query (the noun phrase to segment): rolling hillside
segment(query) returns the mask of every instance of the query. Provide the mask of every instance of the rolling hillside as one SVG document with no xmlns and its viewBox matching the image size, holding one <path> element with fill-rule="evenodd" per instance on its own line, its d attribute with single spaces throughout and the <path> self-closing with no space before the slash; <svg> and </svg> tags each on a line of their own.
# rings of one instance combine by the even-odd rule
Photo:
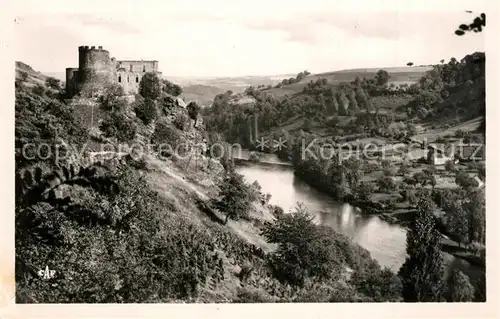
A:
<svg viewBox="0 0 500 319">
<path fill-rule="evenodd" d="M 202 106 L 210 106 L 215 96 L 218 94 L 225 93 L 226 89 L 215 86 L 196 84 L 193 85 L 190 85 L 183 87 L 183 96 L 186 100 L 190 100 L 195 101 Z"/>
<path fill-rule="evenodd" d="M 37 84 L 45 85 L 45 81 L 50 77 L 40 72 L 36 71 L 30 66 L 20 61 L 15 61 L 15 75 L 16 79 L 23 79 L 23 84 L 29 87 L 33 87 Z"/>
<path fill-rule="evenodd" d="M 299 92 L 311 81 L 315 81 L 319 79 L 326 79 L 331 83 L 349 82 L 354 81 L 356 77 L 362 78 L 373 78 L 378 71 L 382 69 L 387 71 L 390 75 L 389 84 L 393 83 L 396 85 L 400 85 L 404 83 L 411 84 L 417 82 L 422 76 L 426 72 L 433 68 L 430 66 L 418 66 L 414 67 L 397 67 L 377 68 L 355 69 L 341 70 L 337 71 L 313 74 L 306 77 L 299 82 L 283 86 L 279 88 L 273 88 L 264 91 L 268 93 L 277 96 L 293 95 Z"/>
</svg>

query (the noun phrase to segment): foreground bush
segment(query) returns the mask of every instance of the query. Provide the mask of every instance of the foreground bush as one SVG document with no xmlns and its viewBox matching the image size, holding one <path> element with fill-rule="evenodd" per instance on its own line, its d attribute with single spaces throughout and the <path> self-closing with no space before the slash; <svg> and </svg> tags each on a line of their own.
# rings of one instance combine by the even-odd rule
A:
<svg viewBox="0 0 500 319">
<path fill-rule="evenodd" d="M 139 302 L 158 302 L 196 297 L 201 287 L 209 280 L 218 283 L 223 277 L 222 261 L 215 251 L 212 238 L 170 209 L 148 186 L 145 180 L 132 170 L 125 168 L 115 174 L 119 187 L 119 193 L 113 196 L 87 188 L 76 188 L 69 204 L 62 206 L 55 201 L 41 201 L 31 206 L 16 206 L 16 268 L 17 302 L 90 302 L 94 303 Z M 40 280 L 35 270 L 42 269 L 47 265 L 56 271 L 56 277 L 50 280 Z"/>
</svg>

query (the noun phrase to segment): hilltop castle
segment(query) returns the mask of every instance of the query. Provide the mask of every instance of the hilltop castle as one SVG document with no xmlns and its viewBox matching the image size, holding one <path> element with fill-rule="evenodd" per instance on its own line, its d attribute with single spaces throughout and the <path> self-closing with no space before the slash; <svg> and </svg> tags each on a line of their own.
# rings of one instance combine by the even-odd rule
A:
<svg viewBox="0 0 500 319">
<path fill-rule="evenodd" d="M 124 90 L 125 94 L 131 95 L 138 93 L 140 80 L 145 73 L 150 72 L 161 74 L 158 70 L 158 61 L 130 60 L 117 61 L 115 58 L 111 58 L 109 52 L 100 47 L 79 46 L 79 59 L 78 68 L 66 68 L 66 88 L 67 94 L 71 97 L 80 92 L 84 87 L 88 87 L 92 91 L 101 89 L 106 85 L 112 83 L 118 83 Z"/>
</svg>

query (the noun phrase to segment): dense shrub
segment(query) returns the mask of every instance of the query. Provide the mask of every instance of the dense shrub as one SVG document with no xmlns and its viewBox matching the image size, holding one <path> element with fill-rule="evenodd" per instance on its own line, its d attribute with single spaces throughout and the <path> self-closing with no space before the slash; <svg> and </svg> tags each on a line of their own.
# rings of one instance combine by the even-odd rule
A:
<svg viewBox="0 0 500 319">
<path fill-rule="evenodd" d="M 473 301 L 475 292 L 473 286 L 470 282 L 468 276 L 459 270 L 454 268 L 448 280 L 447 285 L 446 297 L 447 301 L 452 302 L 469 302 Z"/>
<path fill-rule="evenodd" d="M 373 265 L 362 271 L 356 271 L 351 278 L 350 283 L 354 285 L 359 293 L 369 298 L 370 299 L 365 301 L 382 302 L 392 302 L 401 301 L 402 297 L 402 284 L 400 278 L 395 275 L 390 269 L 384 268 L 382 271 L 378 265 Z"/>
<path fill-rule="evenodd" d="M 162 79 L 162 91 L 173 96 L 177 96 L 181 95 L 183 91 L 181 87 L 180 86 L 169 81 L 164 79 L 163 81 Z"/>
<path fill-rule="evenodd" d="M 180 113 L 175 117 L 174 122 L 173 122 L 177 129 L 181 130 L 182 131 L 187 130 L 190 126 L 190 121 L 187 115 L 183 113 Z"/>
<path fill-rule="evenodd" d="M 123 109 L 127 104 L 127 103 L 122 97 L 124 94 L 123 88 L 117 84 L 112 84 L 106 87 L 105 87 L 103 92 L 99 99 L 102 108 L 107 111 L 119 111 Z"/>
<path fill-rule="evenodd" d="M 59 90 L 61 89 L 60 80 L 52 77 L 48 77 L 45 82 L 48 87 L 55 90 Z"/>
<path fill-rule="evenodd" d="M 158 302 L 195 297 L 207 280 L 220 281 L 224 275 L 220 265 L 222 261 L 214 251 L 213 238 L 181 218 L 172 218 L 174 212 L 165 212 L 166 206 L 148 186 L 144 178 L 128 168 L 116 175 L 119 186 L 120 194 L 113 197 L 87 189 L 81 189 L 79 197 L 73 197 L 74 205 L 65 208 L 56 206 L 50 201 L 23 208 L 16 207 L 16 278 L 18 302 L 92 302 L 96 303 L 139 302 Z M 56 277 L 49 281 L 38 280 L 30 268 L 44 268 L 48 259 L 50 268 L 59 270 Z"/>
<path fill-rule="evenodd" d="M 55 154 L 57 148 L 61 146 L 61 140 L 77 148 L 83 145 L 86 141 L 88 137 L 86 128 L 81 125 L 74 117 L 74 110 L 72 106 L 61 103 L 60 101 L 41 96 L 20 89 L 16 91 L 15 108 L 15 128 L 16 168 L 20 169 L 26 165 L 36 162 L 44 162 L 52 165 L 57 160 L 55 156 L 50 156 L 50 154 Z M 46 149 L 40 145 L 48 145 L 52 148 L 46 152 L 49 154 L 36 154 L 36 150 L 40 147 L 41 150 Z"/>
<path fill-rule="evenodd" d="M 135 108 L 135 112 L 137 117 L 142 120 L 142 122 L 146 125 L 147 125 L 154 121 L 157 117 L 157 111 L 156 102 L 151 99 L 147 98 L 140 101 Z"/>
<path fill-rule="evenodd" d="M 460 170 L 455 173 L 455 180 L 456 184 L 465 189 L 469 189 L 477 186 L 477 181 L 474 180 L 474 178 L 470 177 L 468 173 L 462 170 Z"/>
<path fill-rule="evenodd" d="M 135 123 L 120 112 L 115 111 L 107 115 L 103 120 L 100 126 L 101 130 L 106 137 L 115 137 L 121 142 L 127 142 L 133 140 L 135 136 L 137 129 Z"/>
<path fill-rule="evenodd" d="M 151 143 L 155 146 L 157 151 L 159 155 L 164 156 L 170 156 L 176 148 L 181 142 L 181 134 L 176 128 L 169 124 L 164 122 L 160 122 L 156 124 L 155 129 L 151 137 Z"/>
<path fill-rule="evenodd" d="M 382 177 L 377 180 L 377 184 L 381 192 L 390 192 L 395 190 L 397 186 L 393 179 L 389 176 L 386 176 Z"/>
<path fill-rule="evenodd" d="M 37 83 L 32 89 L 32 93 L 40 96 L 44 96 L 46 89 L 42 84 Z"/>
</svg>

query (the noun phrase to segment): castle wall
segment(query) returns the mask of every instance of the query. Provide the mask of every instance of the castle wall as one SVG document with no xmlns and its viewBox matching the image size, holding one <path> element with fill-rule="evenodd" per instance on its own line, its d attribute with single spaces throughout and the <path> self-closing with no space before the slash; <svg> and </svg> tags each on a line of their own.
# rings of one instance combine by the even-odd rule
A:
<svg viewBox="0 0 500 319">
<path fill-rule="evenodd" d="M 149 72 L 157 72 L 158 70 L 158 61 L 128 60 L 121 60 L 123 61 L 118 61 L 116 62 L 116 66 L 117 70 L 123 69 L 123 71 L 132 72 L 140 72 L 144 73 Z"/>
<path fill-rule="evenodd" d="M 123 89 L 126 95 L 127 94 L 131 95 L 133 94 L 137 94 L 139 90 L 139 84 L 144 73 L 140 72 L 130 72 L 118 70 L 117 73 L 117 82 Z"/>
</svg>

